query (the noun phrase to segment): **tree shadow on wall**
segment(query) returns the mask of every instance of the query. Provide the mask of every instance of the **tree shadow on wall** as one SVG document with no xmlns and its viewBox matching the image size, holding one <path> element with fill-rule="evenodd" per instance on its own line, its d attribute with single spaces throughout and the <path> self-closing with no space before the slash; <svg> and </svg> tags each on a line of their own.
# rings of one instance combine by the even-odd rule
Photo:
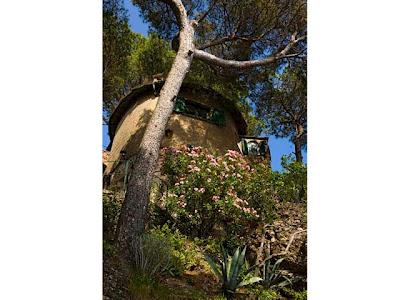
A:
<svg viewBox="0 0 400 300">
<path fill-rule="evenodd" d="M 217 150 L 213 148 L 219 148 L 223 151 L 231 147 L 234 142 L 224 144 L 224 139 L 226 139 L 226 132 L 224 127 L 221 128 L 216 125 L 200 120 L 195 119 L 189 120 L 192 118 L 179 115 L 175 119 L 173 114 L 166 128 L 172 130 L 172 137 L 163 137 L 162 146 L 172 145 L 176 146 L 177 143 L 188 144 L 195 146 L 201 145 L 213 150 Z M 191 118 L 184 123 L 184 118 Z"/>
<path fill-rule="evenodd" d="M 128 141 L 123 149 L 126 153 L 128 159 L 133 157 L 139 150 L 139 146 L 144 134 L 147 125 L 152 115 L 152 110 L 148 109 L 145 109 L 142 113 L 137 124 L 137 129 L 135 133 L 131 135 Z"/>
</svg>

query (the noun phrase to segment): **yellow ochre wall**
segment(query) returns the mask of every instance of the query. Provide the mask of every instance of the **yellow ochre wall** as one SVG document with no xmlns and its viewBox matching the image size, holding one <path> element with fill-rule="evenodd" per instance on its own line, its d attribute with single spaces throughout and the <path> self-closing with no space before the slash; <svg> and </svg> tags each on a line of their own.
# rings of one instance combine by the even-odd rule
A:
<svg viewBox="0 0 400 300">
<path fill-rule="evenodd" d="M 218 101 L 199 95 L 194 95 L 188 92 L 181 92 L 180 95 L 190 100 L 224 110 L 226 122 L 225 126 L 220 127 L 214 124 L 205 121 L 180 114 L 174 113 L 171 116 L 166 129 L 172 130 L 172 136 L 169 138 L 165 136 L 162 142 L 162 147 L 169 146 L 176 146 L 190 144 L 194 146 L 201 146 L 213 150 L 224 152 L 229 149 L 234 150 L 239 150 L 237 145 L 239 138 L 236 125 L 230 113 L 222 108 Z M 127 159 L 136 153 L 145 129 L 145 127 L 157 103 L 158 98 L 151 94 L 140 96 L 136 102 L 126 113 L 119 123 L 113 141 L 109 158 L 110 162 L 107 166 L 105 174 L 110 174 L 117 166 L 120 153 L 123 149 L 127 154 Z"/>
</svg>

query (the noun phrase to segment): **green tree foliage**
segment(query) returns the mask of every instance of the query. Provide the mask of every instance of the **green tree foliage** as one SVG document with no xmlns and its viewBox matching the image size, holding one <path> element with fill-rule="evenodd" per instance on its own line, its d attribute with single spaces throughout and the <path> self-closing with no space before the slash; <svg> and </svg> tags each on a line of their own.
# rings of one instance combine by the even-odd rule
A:
<svg viewBox="0 0 400 300">
<path fill-rule="evenodd" d="M 113 109 L 124 92 L 126 79 L 130 76 L 129 63 L 129 57 L 131 53 L 133 36 L 131 30 L 129 29 L 127 15 L 122 0 L 103 0 L 103 109 L 104 121 L 107 122 L 109 114 Z"/>
<path fill-rule="evenodd" d="M 131 84 L 131 86 L 135 84 L 142 83 L 156 74 L 163 73 L 165 77 L 171 67 L 173 60 L 175 56 L 175 52 L 171 50 L 169 43 L 159 37 L 156 33 L 153 32 L 146 38 L 141 35 L 137 34 L 133 44 L 133 50 L 130 57 L 130 64 L 129 64 L 131 72 L 137 76 Z"/>
<path fill-rule="evenodd" d="M 306 35 L 306 1 L 300 0 L 271 1 L 267 0 L 236 0 L 232 1 L 220 0 L 184 0 L 183 3 L 190 19 L 201 19 L 196 30 L 195 43 L 197 48 L 205 50 L 221 58 L 238 61 L 256 59 L 269 55 L 283 49 L 290 37 L 295 32 L 299 35 Z M 243 113 L 248 125 L 248 135 L 258 135 L 266 129 L 265 118 L 260 117 L 252 112 L 253 108 L 246 99 L 249 94 L 248 80 L 256 77 L 259 83 L 266 79 L 261 76 L 254 76 L 267 68 L 273 71 L 287 63 L 286 59 L 275 62 L 265 67 L 259 67 L 246 70 L 246 72 L 214 66 L 195 59 L 185 81 L 193 81 L 211 87 L 230 99 L 234 99 Z M 179 29 L 175 16 L 166 1 L 132 0 L 141 8 L 142 16 L 150 25 L 152 30 L 160 34 L 164 39 L 176 42 Z M 300 52 L 306 48 L 305 39 L 294 46 L 293 52 Z M 256 105 L 264 105 L 263 101 L 252 101 Z"/>
<path fill-rule="evenodd" d="M 244 60 L 267 55 L 280 48 L 294 32 L 303 35 L 306 30 L 306 0 L 285 0 L 281 1 L 259 0 L 184 0 L 183 3 L 190 19 L 202 19 L 196 30 L 196 47 L 207 49 L 214 54 L 226 59 Z M 132 2 L 140 7 L 142 14 L 146 21 L 150 23 L 151 29 L 159 33 L 163 38 L 171 40 L 177 36 L 179 27 L 172 11 L 165 1 L 132 0 Z M 304 43 L 300 43 L 299 48 L 304 47 Z"/>
<path fill-rule="evenodd" d="M 302 162 L 301 149 L 306 147 L 307 139 L 307 77 L 306 60 L 302 59 L 287 64 L 281 72 L 277 72 L 272 76 L 254 86 L 252 98 L 255 101 L 257 109 L 257 115 L 266 122 L 268 132 L 278 137 L 288 137 L 294 143 L 296 159 L 298 162 Z"/>
<path fill-rule="evenodd" d="M 283 168 L 282 173 L 275 173 L 274 185 L 279 196 L 280 200 L 284 201 L 295 202 L 307 202 L 307 167 L 302 163 L 297 161 L 293 158 L 293 154 L 288 156 L 283 156 L 281 160 L 281 164 Z"/>
</svg>

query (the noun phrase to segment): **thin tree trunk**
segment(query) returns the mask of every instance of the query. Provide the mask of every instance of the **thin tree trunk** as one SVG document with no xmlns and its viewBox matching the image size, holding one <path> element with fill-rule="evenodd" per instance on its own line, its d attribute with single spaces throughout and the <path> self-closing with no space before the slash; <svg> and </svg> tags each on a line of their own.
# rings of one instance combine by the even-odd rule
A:
<svg viewBox="0 0 400 300">
<path fill-rule="evenodd" d="M 301 146 L 300 139 L 298 138 L 296 138 L 294 142 L 295 148 L 295 153 L 296 161 L 298 162 L 302 162 L 303 160 L 301 150 Z"/>
<path fill-rule="evenodd" d="M 180 32 L 180 42 L 179 49 L 171 69 L 161 90 L 157 105 L 147 126 L 133 167 L 131 177 L 128 183 L 127 189 L 118 224 L 116 236 L 120 253 L 124 258 L 130 261 L 134 261 L 136 257 L 140 238 L 144 231 L 145 227 L 150 190 L 154 172 L 157 162 L 162 138 L 164 137 L 166 125 L 173 110 L 174 105 L 182 83 L 190 67 L 192 61 L 194 49 L 193 38 L 194 32 L 193 27 L 187 22 L 182 24 Z"/>
<path fill-rule="evenodd" d="M 296 161 L 302 163 L 303 159 L 301 151 L 301 139 L 304 132 L 303 128 L 302 126 L 297 124 L 296 127 L 296 135 L 294 139 L 295 153 Z"/>
</svg>

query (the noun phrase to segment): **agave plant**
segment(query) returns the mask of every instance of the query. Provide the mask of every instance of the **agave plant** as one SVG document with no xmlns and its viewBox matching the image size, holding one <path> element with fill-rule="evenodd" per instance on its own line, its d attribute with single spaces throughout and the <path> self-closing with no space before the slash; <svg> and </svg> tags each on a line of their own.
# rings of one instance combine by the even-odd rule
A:
<svg viewBox="0 0 400 300">
<path fill-rule="evenodd" d="M 269 289 L 273 289 L 273 288 L 277 289 L 282 288 L 290 284 L 292 284 L 292 281 L 287 277 L 281 274 L 279 270 L 279 266 L 282 262 L 285 259 L 283 258 L 277 260 L 274 264 L 271 264 L 271 262 L 269 259 L 262 267 L 262 274 L 263 278 L 262 280 L 262 284 Z"/>
<path fill-rule="evenodd" d="M 206 256 L 206 259 L 213 271 L 219 279 L 222 284 L 222 290 L 229 300 L 233 295 L 237 288 L 252 284 L 263 280 L 262 278 L 249 275 L 250 269 L 245 259 L 246 248 L 245 246 L 241 252 L 239 247 L 237 248 L 233 256 L 230 256 L 222 245 L 221 248 L 223 254 L 223 258 L 222 262 L 217 263 L 213 261 L 210 257 Z M 244 274 L 244 276 L 241 280 L 239 274 Z"/>
</svg>

